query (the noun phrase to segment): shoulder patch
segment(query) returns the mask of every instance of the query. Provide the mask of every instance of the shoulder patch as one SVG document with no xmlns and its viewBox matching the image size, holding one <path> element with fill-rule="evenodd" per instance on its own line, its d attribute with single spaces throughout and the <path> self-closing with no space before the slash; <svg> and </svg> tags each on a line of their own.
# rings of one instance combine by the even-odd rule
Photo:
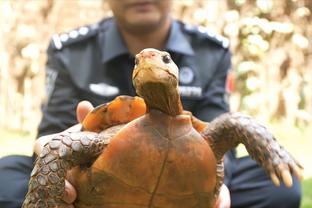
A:
<svg viewBox="0 0 312 208">
<path fill-rule="evenodd" d="M 45 78 L 46 84 L 45 82 L 46 92 L 45 100 L 44 104 L 47 104 L 55 88 L 55 83 L 58 75 L 58 71 L 47 66 L 46 69 L 46 80 Z"/>
<path fill-rule="evenodd" d="M 184 30 L 190 33 L 197 34 L 204 38 L 206 38 L 221 46 L 226 49 L 228 48 L 230 44 L 229 39 L 212 31 L 207 29 L 206 27 L 202 26 L 195 26 L 187 24 L 184 25 Z"/>
<path fill-rule="evenodd" d="M 78 43 L 79 42 L 87 39 L 97 34 L 99 29 L 99 25 L 97 22 L 96 24 L 84 26 L 81 27 L 70 31 L 66 33 L 58 34 L 54 34 L 52 37 L 52 41 L 54 48 L 54 49 L 59 50 L 68 45 L 70 45 L 74 43 Z"/>
</svg>

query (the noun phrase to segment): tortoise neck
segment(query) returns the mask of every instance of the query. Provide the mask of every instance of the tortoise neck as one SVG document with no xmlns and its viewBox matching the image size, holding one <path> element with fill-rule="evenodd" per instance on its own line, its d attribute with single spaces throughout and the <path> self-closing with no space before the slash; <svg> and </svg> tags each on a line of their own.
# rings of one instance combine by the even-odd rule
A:
<svg viewBox="0 0 312 208">
<path fill-rule="evenodd" d="M 177 88 L 169 89 L 164 86 L 164 85 L 156 83 L 151 83 L 142 91 L 144 91 L 144 95 L 142 95 L 147 106 L 147 110 L 156 109 L 162 111 L 162 112 L 171 116 L 176 116 L 182 114 L 183 112 L 182 102 L 181 102 L 179 93 Z"/>
</svg>

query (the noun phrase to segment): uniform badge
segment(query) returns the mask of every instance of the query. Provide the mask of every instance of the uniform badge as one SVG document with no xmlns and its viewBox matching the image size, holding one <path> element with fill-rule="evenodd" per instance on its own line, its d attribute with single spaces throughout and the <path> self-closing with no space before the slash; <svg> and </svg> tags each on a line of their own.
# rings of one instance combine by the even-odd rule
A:
<svg viewBox="0 0 312 208">
<path fill-rule="evenodd" d="M 182 97 L 189 97 L 198 98 L 202 97 L 202 88 L 197 86 L 179 86 L 179 92 Z"/>
<path fill-rule="evenodd" d="M 109 85 L 105 83 L 99 83 L 95 84 L 93 83 L 89 85 L 89 89 L 96 94 L 103 96 L 115 96 L 119 93 L 119 89 L 118 87 Z"/>
<path fill-rule="evenodd" d="M 46 69 L 46 85 L 45 83 L 46 89 L 46 101 L 47 103 L 50 98 L 55 87 L 55 83 L 58 73 L 57 71 L 48 67 Z"/>
<path fill-rule="evenodd" d="M 183 66 L 185 67 L 181 67 L 179 71 L 179 79 L 181 84 L 189 84 L 194 80 L 195 74 L 194 76 L 194 71 L 189 67 L 187 66 Z"/>
</svg>

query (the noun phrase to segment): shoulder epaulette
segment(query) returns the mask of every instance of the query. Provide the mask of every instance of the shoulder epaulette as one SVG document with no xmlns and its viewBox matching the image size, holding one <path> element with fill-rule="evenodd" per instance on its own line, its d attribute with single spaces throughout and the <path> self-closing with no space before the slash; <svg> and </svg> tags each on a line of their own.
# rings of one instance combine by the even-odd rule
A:
<svg viewBox="0 0 312 208">
<path fill-rule="evenodd" d="M 187 24 L 184 25 L 184 30 L 187 32 L 195 34 L 197 34 L 201 37 L 208 39 L 217 44 L 221 46 L 226 49 L 227 48 L 228 48 L 230 43 L 228 38 L 227 38 L 212 31 L 203 26 L 195 26 Z"/>
<path fill-rule="evenodd" d="M 57 50 L 61 50 L 64 47 L 70 45 L 74 43 L 79 43 L 77 42 L 83 41 L 97 34 L 99 29 L 99 24 L 97 23 L 95 24 L 89 25 L 80 27 L 76 29 L 70 31 L 66 33 L 58 34 L 54 34 L 52 37 L 52 42 L 53 48 Z"/>
</svg>

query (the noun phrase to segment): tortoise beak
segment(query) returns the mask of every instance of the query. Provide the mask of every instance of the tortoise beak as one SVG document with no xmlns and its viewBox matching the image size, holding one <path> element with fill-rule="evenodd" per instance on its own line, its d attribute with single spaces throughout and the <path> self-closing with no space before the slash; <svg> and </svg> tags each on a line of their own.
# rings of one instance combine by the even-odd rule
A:
<svg viewBox="0 0 312 208">
<path fill-rule="evenodd" d="M 169 54 L 164 52 L 160 53 L 154 49 L 147 48 L 147 49 L 142 50 L 140 53 L 135 56 L 135 63 L 134 70 L 132 76 L 132 80 L 136 79 L 137 75 L 138 75 L 139 71 L 147 70 L 147 72 L 143 72 L 148 76 L 152 76 L 152 74 L 155 74 L 153 81 L 155 82 L 166 79 L 166 77 L 170 77 L 178 80 L 178 68 L 174 62 L 171 59 Z M 168 55 L 170 60 L 170 63 L 164 63 L 162 59 L 162 54 Z"/>
</svg>

